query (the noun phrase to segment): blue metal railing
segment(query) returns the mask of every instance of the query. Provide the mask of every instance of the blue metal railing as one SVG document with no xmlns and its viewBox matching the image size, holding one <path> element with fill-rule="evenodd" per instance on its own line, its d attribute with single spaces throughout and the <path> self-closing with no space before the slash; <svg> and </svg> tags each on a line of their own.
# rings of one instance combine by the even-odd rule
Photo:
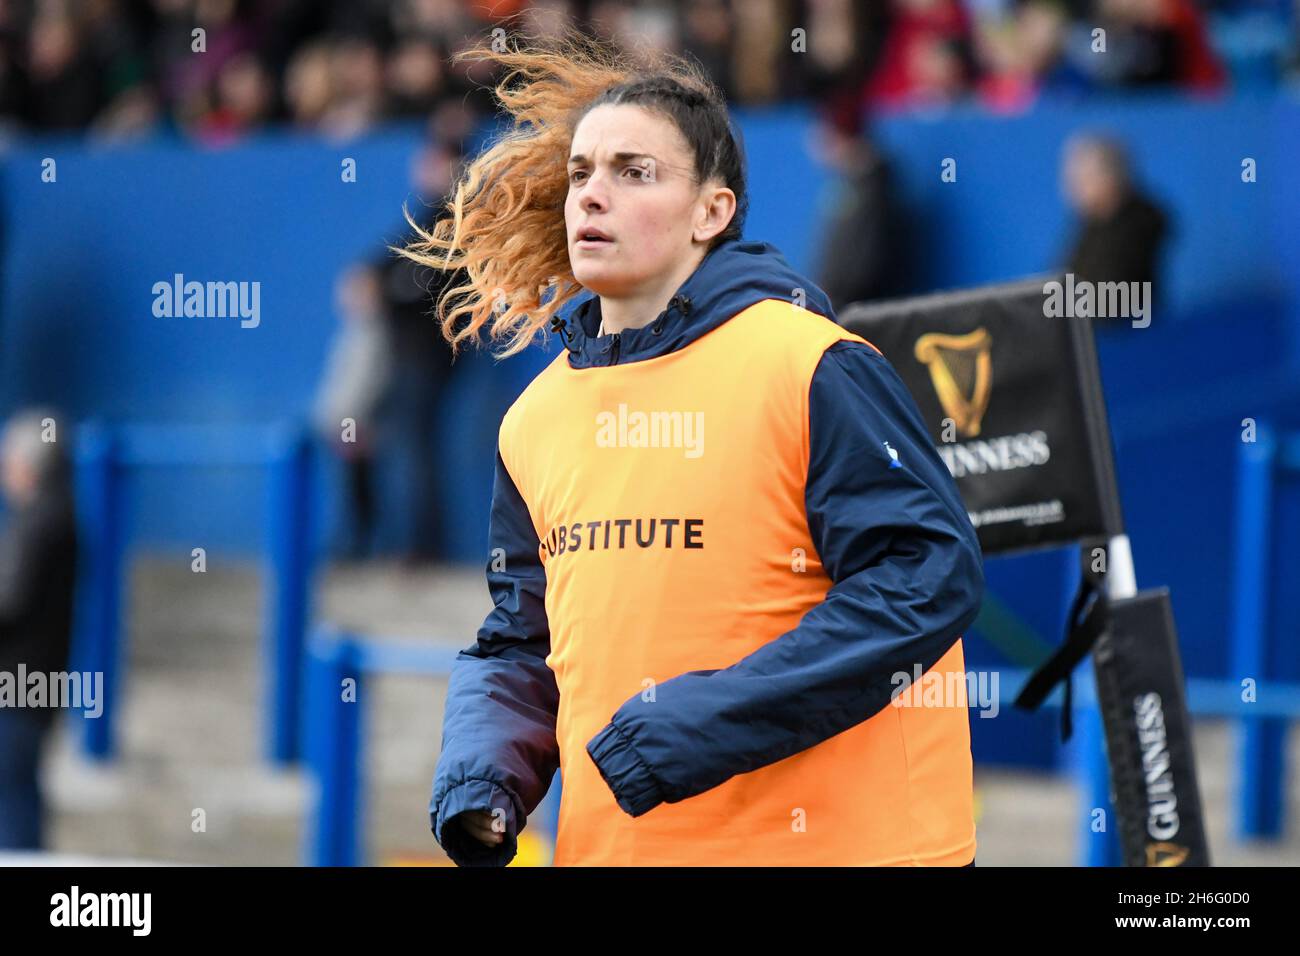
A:
<svg viewBox="0 0 1300 956">
<path fill-rule="evenodd" d="M 1239 793 L 1237 831 L 1240 838 L 1279 837 L 1284 830 L 1286 765 L 1285 741 L 1289 719 L 1296 719 L 1292 706 L 1300 700 L 1295 689 L 1270 680 L 1271 635 L 1269 583 L 1275 566 L 1273 529 L 1278 486 L 1284 478 L 1300 474 L 1300 433 L 1278 437 L 1266 423 L 1256 423 L 1255 441 L 1243 441 L 1239 455 L 1234 550 L 1234 572 L 1232 603 L 1231 666 L 1240 681 L 1253 680 L 1257 700 L 1242 708 L 1237 752 Z M 1239 682 L 1231 690 L 1240 701 L 1243 688 Z"/>
<path fill-rule="evenodd" d="M 355 866 L 364 859 L 359 826 L 364 816 L 363 807 L 364 683 L 369 674 L 410 674 L 447 678 L 459 651 L 430 645 L 360 637 L 324 626 L 314 631 L 307 650 L 308 666 L 307 762 L 316 784 L 315 813 L 305 833 L 304 860 L 315 866 Z M 1091 672 L 1081 669 L 1074 679 L 1075 736 L 1070 741 L 1070 766 L 1088 813 L 1081 814 L 1078 837 L 1079 866 L 1122 866 L 1122 857 L 1110 794 L 1110 776 L 1099 707 Z M 1187 681 L 1187 706 L 1194 717 L 1300 720 L 1300 684 L 1276 684 L 1259 702 L 1243 702 L 1239 686 L 1229 680 L 1192 679 Z M 1011 708 L 1030 670 L 998 670 L 998 708 Z M 539 813 L 546 831 L 554 835 L 559 807 L 559 774 Z M 1060 709 L 1064 690 L 1058 686 L 1043 703 L 1043 709 Z M 1096 829 L 1092 809 L 1104 812 L 1105 829 Z"/>
<path fill-rule="evenodd" d="M 304 856 L 309 864 L 331 866 L 356 865 L 364 859 L 358 824 L 364 819 L 361 774 L 365 737 L 363 726 L 365 677 L 374 674 L 414 674 L 435 677 L 448 677 L 458 652 L 444 647 L 365 638 L 323 626 L 314 632 L 308 646 L 308 764 L 316 781 L 315 814 L 307 832 Z M 1109 775 L 1102 724 L 1092 674 L 1083 668 L 1074 678 L 1075 734 L 1070 743 L 1071 765 L 1085 808 L 1104 810 L 1105 827 L 1096 830 L 1092 812 L 1083 813 L 1077 846 L 1079 866 L 1122 866 L 1116 820 L 1109 796 Z M 1185 682 L 1189 712 L 1200 717 L 1300 720 L 1300 685 L 1275 685 L 1259 703 L 1243 703 L 1238 687 L 1232 681 L 1196 679 Z M 1030 673 L 1027 669 L 998 671 L 998 707 L 1010 707 Z M 559 787 L 558 773 L 556 783 L 539 813 L 547 832 L 555 834 Z M 1058 687 L 1044 700 L 1043 708 L 1060 708 L 1064 689 Z"/>
<path fill-rule="evenodd" d="M 265 468 L 268 477 L 267 576 L 270 591 L 266 605 L 264 651 L 266 658 L 266 750 L 271 760 L 285 764 L 298 758 L 301 666 L 312 572 L 310 439 L 306 430 L 292 423 L 265 426 L 129 424 L 112 426 L 82 425 L 77 453 L 79 520 L 83 540 L 77 651 L 82 669 L 104 672 L 104 708 L 99 718 L 84 718 L 83 747 L 90 756 L 104 760 L 114 753 L 123 649 L 122 599 L 127 547 L 125 504 L 130 472 L 141 468 L 250 466 Z"/>
<path fill-rule="evenodd" d="M 365 737 L 364 726 L 366 678 L 375 675 L 418 675 L 436 678 L 449 676 L 459 650 L 429 644 L 358 636 L 323 624 L 314 631 L 307 646 L 306 733 L 305 755 L 316 786 L 314 817 L 305 832 L 304 858 L 307 864 L 321 866 L 353 866 L 363 862 L 365 856 L 359 823 L 364 819 L 364 788 L 361 775 Z M 556 832 L 560 784 L 558 772 L 549 793 L 535 815 L 549 834 Z"/>
</svg>

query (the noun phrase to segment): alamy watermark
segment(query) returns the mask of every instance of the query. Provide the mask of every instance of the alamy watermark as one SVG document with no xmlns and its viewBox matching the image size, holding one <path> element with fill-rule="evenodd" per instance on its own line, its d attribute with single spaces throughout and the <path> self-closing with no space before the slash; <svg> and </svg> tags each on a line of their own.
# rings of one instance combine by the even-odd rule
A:
<svg viewBox="0 0 1300 956">
<path fill-rule="evenodd" d="M 179 317 L 207 317 L 214 318 L 239 317 L 241 328 L 256 328 L 260 323 L 260 281 L 246 281 L 186 281 L 182 273 L 175 273 L 171 282 L 161 281 L 154 283 L 151 290 L 154 296 L 153 315 L 160 318 Z"/>
<path fill-rule="evenodd" d="M 1151 324 L 1152 291 L 1150 281 L 1129 281 L 1097 282 L 1076 279 L 1073 273 L 1066 273 L 1064 283 L 1054 280 L 1043 284 L 1043 315 L 1048 318 L 1075 317 L 1114 319 L 1131 319 L 1133 328 L 1145 328 Z"/>
<path fill-rule="evenodd" d="M 602 411 L 596 414 L 596 443 L 598 447 L 669 448 L 682 448 L 686 458 L 699 458 L 704 452 L 704 412 L 630 410 L 626 403 L 620 403 L 615 411 Z"/>
<path fill-rule="evenodd" d="M 116 927 L 129 928 L 134 936 L 148 936 L 151 931 L 151 912 L 152 894 L 148 892 L 83 892 L 78 885 L 72 885 L 69 891 L 53 894 L 50 899 L 51 910 L 49 920 L 52 927 Z"/>
<path fill-rule="evenodd" d="M 891 692 L 891 705 L 897 707 L 959 707 L 978 706 L 981 718 L 995 718 L 999 711 L 999 671 L 930 671 L 923 673 L 919 663 L 913 666 L 912 672 L 896 671 L 891 678 L 894 688 Z"/>
<path fill-rule="evenodd" d="M 103 711 L 103 671 L 63 672 L 28 671 L 24 663 L 18 663 L 16 671 L 0 670 L 0 708 L 31 709 L 49 708 L 82 709 L 86 717 L 99 718 Z"/>
</svg>

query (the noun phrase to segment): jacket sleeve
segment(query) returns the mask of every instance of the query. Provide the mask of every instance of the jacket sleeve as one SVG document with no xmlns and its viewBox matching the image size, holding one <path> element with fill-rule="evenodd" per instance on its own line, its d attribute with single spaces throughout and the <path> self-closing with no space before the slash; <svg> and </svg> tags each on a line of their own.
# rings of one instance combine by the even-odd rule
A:
<svg viewBox="0 0 1300 956">
<path fill-rule="evenodd" d="M 913 399 L 891 365 L 869 345 L 844 340 L 825 350 L 809 389 L 809 459 L 805 505 L 812 539 L 832 584 L 823 601 L 806 613 L 797 626 L 725 669 L 687 672 L 658 685 L 652 702 L 633 695 L 586 747 L 623 810 L 635 818 L 663 802 L 678 802 L 811 747 L 872 717 L 891 701 L 899 672 L 929 671 L 977 616 L 985 583 L 978 539 L 948 470 L 937 453 Z"/>
<path fill-rule="evenodd" d="M 559 763 L 555 731 L 559 694 L 553 673 L 545 662 L 551 640 L 544 602 L 546 579 L 538 552 L 538 540 L 527 508 L 497 451 L 491 511 L 486 579 L 495 605 L 477 634 L 476 643 L 458 654 L 449 681 L 441 752 L 436 766 L 430 810 L 431 825 L 435 838 L 457 865 L 505 866 L 517 853 L 517 835 L 546 794 Z M 468 810 L 502 811 L 504 842 L 492 848 L 465 833 L 455 816 Z"/>
</svg>

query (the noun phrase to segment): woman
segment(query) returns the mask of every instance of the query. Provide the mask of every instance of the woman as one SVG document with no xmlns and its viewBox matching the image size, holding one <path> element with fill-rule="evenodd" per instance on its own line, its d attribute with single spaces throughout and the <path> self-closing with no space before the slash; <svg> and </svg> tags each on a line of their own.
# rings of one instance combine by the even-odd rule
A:
<svg viewBox="0 0 1300 956">
<path fill-rule="evenodd" d="M 404 251 L 430 266 L 465 269 L 469 279 L 439 300 L 440 328 L 454 347 L 484 327 L 513 354 L 549 325 L 567 346 L 508 410 L 499 430 L 487 576 L 495 607 L 452 673 L 430 811 L 434 836 L 458 865 L 504 865 L 515 856 L 517 835 L 560 769 L 563 781 L 555 865 L 969 865 L 975 853 L 969 723 L 965 699 L 946 707 L 889 706 L 913 670 L 965 676 L 960 635 L 976 615 L 983 589 L 981 554 L 968 516 L 904 385 L 875 347 L 834 323 L 827 297 L 767 243 L 742 240 L 746 196 L 743 158 L 719 94 L 691 64 L 672 57 L 629 69 L 626 60 L 570 39 L 560 48 L 482 54 L 513 69 L 496 91 L 517 125 L 467 169 L 444 218 Z M 566 321 L 552 316 L 583 291 L 591 293 Z"/>
</svg>

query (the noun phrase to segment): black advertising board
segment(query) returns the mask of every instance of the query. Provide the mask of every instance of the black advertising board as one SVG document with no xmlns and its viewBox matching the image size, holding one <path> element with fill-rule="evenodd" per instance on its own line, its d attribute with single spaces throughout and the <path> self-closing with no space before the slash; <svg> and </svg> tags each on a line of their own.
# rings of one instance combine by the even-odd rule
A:
<svg viewBox="0 0 1300 956">
<path fill-rule="evenodd" d="M 839 315 L 840 324 L 879 347 L 910 390 L 959 489 L 986 554 L 1007 553 L 1111 536 L 1123 532 L 1109 431 L 1089 318 L 1052 314 L 1047 305 L 1052 284 L 1065 279 L 1050 275 L 1001 285 L 849 307 Z"/>
<path fill-rule="evenodd" d="M 1168 588 L 1158 588 L 1110 602 L 1110 626 L 1093 649 L 1097 690 L 1106 735 L 1113 804 L 1118 815 L 1125 865 L 1133 867 L 1210 866 L 1194 758 L 1191 721 L 1185 699 L 1184 682 Z"/>
</svg>

